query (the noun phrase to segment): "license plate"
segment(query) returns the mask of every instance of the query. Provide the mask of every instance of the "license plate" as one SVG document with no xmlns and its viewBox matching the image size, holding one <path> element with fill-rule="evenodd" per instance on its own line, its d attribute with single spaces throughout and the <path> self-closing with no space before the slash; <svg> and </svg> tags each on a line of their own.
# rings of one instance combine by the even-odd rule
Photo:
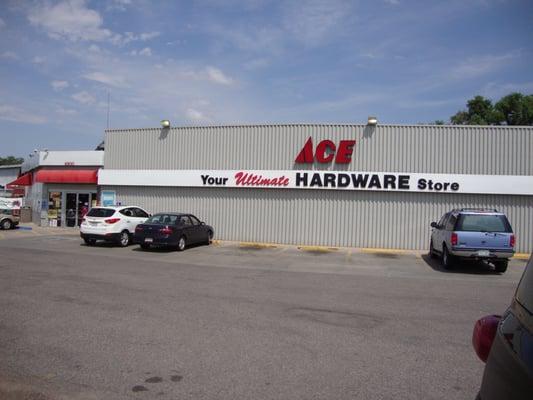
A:
<svg viewBox="0 0 533 400">
<path fill-rule="evenodd" d="M 99 224 L 99 222 L 96 222 L 90 221 L 90 225 L 95 226 Z"/>
<path fill-rule="evenodd" d="M 489 256 L 489 251 L 487 250 L 480 250 L 476 253 L 478 253 L 478 256 L 485 257 Z"/>
<path fill-rule="evenodd" d="M 151 238 L 145 238 L 145 243 L 152 243 L 153 241 L 153 239 Z"/>
</svg>

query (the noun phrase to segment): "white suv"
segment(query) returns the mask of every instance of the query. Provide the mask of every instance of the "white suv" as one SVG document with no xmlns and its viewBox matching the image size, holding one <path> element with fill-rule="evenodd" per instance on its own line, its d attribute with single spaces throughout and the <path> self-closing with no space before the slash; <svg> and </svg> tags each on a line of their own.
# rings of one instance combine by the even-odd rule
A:
<svg viewBox="0 0 533 400">
<path fill-rule="evenodd" d="M 80 235 L 87 245 L 94 245 L 97 240 L 102 240 L 114 242 L 124 247 L 129 245 L 133 234 L 137 225 L 145 222 L 151 215 L 139 207 L 133 206 L 111 206 L 107 207 L 93 207 L 85 216 L 80 227 Z"/>
</svg>

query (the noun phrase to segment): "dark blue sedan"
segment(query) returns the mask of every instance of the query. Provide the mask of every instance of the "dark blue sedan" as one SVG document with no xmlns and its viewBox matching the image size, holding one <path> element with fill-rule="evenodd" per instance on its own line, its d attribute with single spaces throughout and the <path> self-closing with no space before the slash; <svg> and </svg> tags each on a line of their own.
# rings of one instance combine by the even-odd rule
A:
<svg viewBox="0 0 533 400">
<path fill-rule="evenodd" d="M 212 227 L 199 220 L 196 216 L 190 214 L 174 213 L 159 213 L 152 216 L 143 223 L 138 225 L 135 230 L 134 238 L 134 242 L 140 244 L 141 248 L 148 249 L 152 246 L 161 246 L 174 247 L 179 251 L 183 251 L 187 245 L 201 243 L 209 244 L 213 237 L 214 231 Z"/>
</svg>

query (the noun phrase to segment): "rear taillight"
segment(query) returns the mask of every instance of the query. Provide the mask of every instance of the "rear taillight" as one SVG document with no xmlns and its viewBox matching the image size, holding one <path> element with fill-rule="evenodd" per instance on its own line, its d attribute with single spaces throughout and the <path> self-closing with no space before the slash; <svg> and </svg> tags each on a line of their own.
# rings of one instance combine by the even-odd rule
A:
<svg viewBox="0 0 533 400">
<path fill-rule="evenodd" d="M 12 215 L 15 216 L 20 216 L 20 209 L 13 209 L 12 211 Z"/>
<path fill-rule="evenodd" d="M 478 357 L 485 363 L 489 355 L 492 344 L 494 340 L 501 317 L 496 315 L 491 315 L 482 318 L 477 321 L 474 328 L 472 340 L 472 343 Z"/>
<path fill-rule="evenodd" d="M 511 248 L 514 248 L 515 247 L 516 239 L 514 234 L 513 233 L 510 237 L 510 241 L 509 244 Z"/>
<path fill-rule="evenodd" d="M 143 231 L 143 228 L 141 226 L 136 226 L 135 231 L 135 232 L 139 232 Z"/>
<path fill-rule="evenodd" d="M 458 237 L 457 233 L 453 232 L 451 234 L 451 244 L 452 246 L 456 246 L 458 243 Z"/>
<path fill-rule="evenodd" d="M 108 218 L 110 219 L 105 219 L 104 222 L 108 224 L 112 224 L 116 223 L 120 221 L 120 218 Z"/>
<path fill-rule="evenodd" d="M 165 235 L 169 235 L 172 234 L 172 229 L 167 226 L 165 227 L 160 229 L 159 232 Z"/>
</svg>

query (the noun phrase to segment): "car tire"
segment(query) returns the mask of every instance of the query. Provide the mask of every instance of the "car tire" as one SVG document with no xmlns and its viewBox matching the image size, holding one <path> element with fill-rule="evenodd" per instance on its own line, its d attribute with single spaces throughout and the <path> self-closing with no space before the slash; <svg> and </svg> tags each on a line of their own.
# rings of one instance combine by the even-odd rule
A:
<svg viewBox="0 0 533 400">
<path fill-rule="evenodd" d="M 126 230 L 125 230 L 121 232 L 119 236 L 118 243 L 121 247 L 127 247 L 130 243 L 130 236 L 128 231 Z"/>
<path fill-rule="evenodd" d="M 8 219 L 3 219 L 5 220 L 1 221 L 0 226 L 3 230 L 8 230 L 12 229 L 13 225 L 12 221 Z"/>
<path fill-rule="evenodd" d="M 148 244 L 142 243 L 144 244 L 140 244 L 141 249 L 145 250 L 149 250 L 150 249 L 150 245 Z"/>
<path fill-rule="evenodd" d="M 502 261 L 498 261 L 494 262 L 495 267 L 495 271 L 501 273 L 505 273 L 507 269 L 508 265 L 508 260 L 500 260 Z"/>
<path fill-rule="evenodd" d="M 177 248 L 178 251 L 183 251 L 185 249 L 186 245 L 186 240 L 185 236 L 181 236 L 178 241 Z"/>
<path fill-rule="evenodd" d="M 84 241 L 86 245 L 90 246 L 94 246 L 96 244 L 96 240 L 94 239 L 85 238 Z"/>
<path fill-rule="evenodd" d="M 429 254 L 430 258 L 436 259 L 437 257 L 437 253 L 436 253 L 433 245 L 433 241 L 431 239 L 430 241 Z"/>
<path fill-rule="evenodd" d="M 208 245 L 212 242 L 213 237 L 213 233 L 210 229 L 207 233 L 207 239 L 205 243 Z"/>
<path fill-rule="evenodd" d="M 449 254 L 447 247 L 443 244 L 442 260 L 442 264 L 444 268 L 444 269 L 449 270 L 453 268 L 454 266 L 455 259 L 453 256 Z"/>
</svg>

